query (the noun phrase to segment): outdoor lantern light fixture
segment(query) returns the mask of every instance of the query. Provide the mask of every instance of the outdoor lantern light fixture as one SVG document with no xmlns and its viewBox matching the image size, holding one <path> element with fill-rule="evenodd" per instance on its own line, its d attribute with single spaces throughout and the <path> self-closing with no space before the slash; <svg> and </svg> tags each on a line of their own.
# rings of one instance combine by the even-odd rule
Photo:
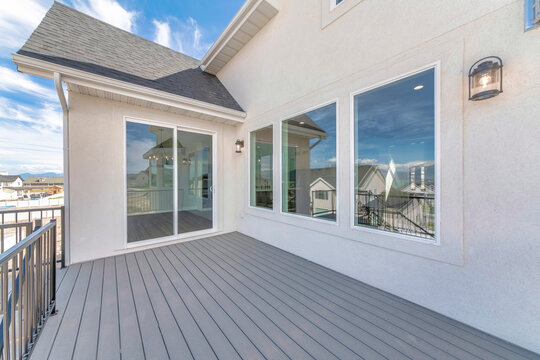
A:
<svg viewBox="0 0 540 360">
<path fill-rule="evenodd" d="M 243 148 L 244 148 L 244 141 L 242 140 L 237 140 L 235 144 L 236 146 L 236 153 L 241 153 Z"/>
<path fill-rule="evenodd" d="M 503 63 L 500 57 L 495 56 L 491 56 L 479 60 L 473 64 L 469 71 L 469 100 L 475 101 L 488 99 L 498 95 L 498 94 L 503 92 L 502 85 L 503 76 L 502 71 Z"/>
</svg>

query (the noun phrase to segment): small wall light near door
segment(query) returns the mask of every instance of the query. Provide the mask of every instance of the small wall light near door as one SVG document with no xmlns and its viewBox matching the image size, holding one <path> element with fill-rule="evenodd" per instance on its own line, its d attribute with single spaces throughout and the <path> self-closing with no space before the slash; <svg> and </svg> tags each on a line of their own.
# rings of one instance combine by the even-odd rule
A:
<svg viewBox="0 0 540 360">
<path fill-rule="evenodd" d="M 469 100 L 475 101 L 489 99 L 503 92 L 502 84 L 503 76 L 502 70 L 503 64 L 502 59 L 496 56 L 491 56 L 479 60 L 473 64 L 469 71 Z"/>
<path fill-rule="evenodd" d="M 241 153 L 244 147 L 244 141 L 242 140 L 237 140 L 235 144 L 236 148 L 236 153 Z"/>
</svg>

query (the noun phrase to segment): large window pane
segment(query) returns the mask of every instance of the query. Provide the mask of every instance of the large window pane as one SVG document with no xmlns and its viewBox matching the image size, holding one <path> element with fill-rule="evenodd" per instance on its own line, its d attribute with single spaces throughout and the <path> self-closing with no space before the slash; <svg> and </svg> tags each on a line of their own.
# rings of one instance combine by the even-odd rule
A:
<svg viewBox="0 0 540 360">
<path fill-rule="evenodd" d="M 174 204 L 173 187 L 174 178 L 173 151 L 173 129 L 131 122 L 126 122 L 126 129 L 127 207 L 127 236 L 128 242 L 132 242 L 174 235 L 173 208 Z"/>
<path fill-rule="evenodd" d="M 259 130 L 251 132 L 250 137 L 250 206 L 259 207 L 273 209 L 273 130 L 272 125 Z"/>
<path fill-rule="evenodd" d="M 282 138 L 283 188 L 283 212 L 293 213 L 332 221 L 336 221 L 336 191 L 337 187 L 336 180 L 336 104 L 334 103 L 284 121 L 282 125 Z"/>
<path fill-rule="evenodd" d="M 355 224 L 368 227 L 426 238 L 433 239 L 435 234 L 435 111 L 434 83 L 435 70 L 431 69 L 354 96 L 354 126 Z"/>
</svg>

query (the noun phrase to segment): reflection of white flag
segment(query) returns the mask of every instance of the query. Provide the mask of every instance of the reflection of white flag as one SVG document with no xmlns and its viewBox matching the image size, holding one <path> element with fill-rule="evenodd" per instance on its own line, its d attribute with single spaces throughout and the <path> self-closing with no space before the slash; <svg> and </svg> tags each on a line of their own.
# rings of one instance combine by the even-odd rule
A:
<svg viewBox="0 0 540 360">
<path fill-rule="evenodd" d="M 396 168 L 393 160 L 392 158 L 389 164 L 389 168 L 386 177 L 386 190 L 385 201 L 387 201 L 391 187 L 395 177 L 395 172 Z"/>
</svg>

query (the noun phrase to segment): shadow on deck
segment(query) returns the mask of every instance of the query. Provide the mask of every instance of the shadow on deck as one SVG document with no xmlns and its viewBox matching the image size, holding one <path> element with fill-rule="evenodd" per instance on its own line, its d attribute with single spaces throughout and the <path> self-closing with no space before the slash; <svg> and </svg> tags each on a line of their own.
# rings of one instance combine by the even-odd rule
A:
<svg viewBox="0 0 540 360">
<path fill-rule="evenodd" d="M 540 359 L 537 355 L 434 312 L 241 234 L 233 233 L 74 265 L 59 274 L 57 302 L 59 313 L 48 320 L 32 354 L 31 359 L 216 359 L 499 359 Z"/>
</svg>

